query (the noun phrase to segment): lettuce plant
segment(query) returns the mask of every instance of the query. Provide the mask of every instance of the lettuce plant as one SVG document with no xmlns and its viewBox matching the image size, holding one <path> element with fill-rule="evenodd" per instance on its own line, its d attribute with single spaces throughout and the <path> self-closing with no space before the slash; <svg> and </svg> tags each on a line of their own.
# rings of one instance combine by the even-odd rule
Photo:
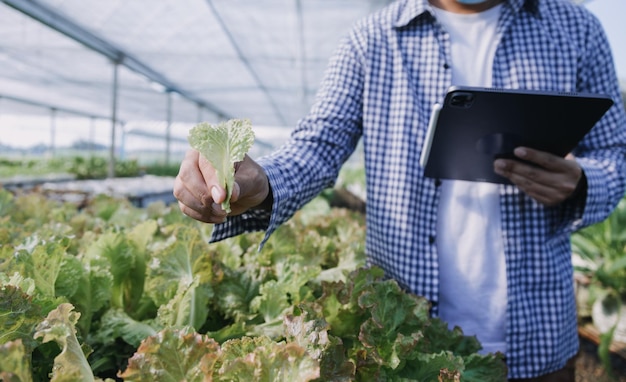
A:
<svg viewBox="0 0 626 382">
<path fill-rule="evenodd" d="M 460 329 L 448 330 L 446 323 L 430 317 L 428 301 L 405 292 L 392 280 L 386 280 L 379 268 L 365 268 L 365 216 L 344 209 L 330 208 L 323 198 L 311 202 L 275 231 L 261 252 L 257 249 L 264 232 L 249 233 L 208 245 L 207 239 L 211 226 L 184 217 L 175 206 L 153 205 L 143 210 L 111 198 L 99 198 L 80 210 L 32 196 L 13 197 L 0 189 L 0 209 L 12 219 L 0 218 L 0 378 L 8 381 L 122 379 L 126 381 L 316 381 L 447 381 L 487 382 L 505 380 L 507 371 L 498 354 L 480 355 L 476 338 L 464 336 Z"/>
</svg>

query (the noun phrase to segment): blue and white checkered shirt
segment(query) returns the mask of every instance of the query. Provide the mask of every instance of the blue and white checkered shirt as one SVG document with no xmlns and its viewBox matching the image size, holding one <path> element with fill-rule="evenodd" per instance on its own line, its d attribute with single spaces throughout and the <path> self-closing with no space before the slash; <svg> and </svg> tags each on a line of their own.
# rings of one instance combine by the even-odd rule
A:
<svg viewBox="0 0 626 382">
<path fill-rule="evenodd" d="M 252 211 L 216 226 L 212 241 L 252 230 L 266 230 L 266 237 L 323 189 L 332 186 L 342 165 L 362 138 L 364 147 L 367 191 L 367 251 L 370 262 L 378 265 L 407 289 L 432 301 L 433 314 L 437 314 L 438 270 L 436 221 L 440 181 L 424 177 L 419 158 L 432 105 L 441 101 L 451 82 L 450 66 L 463 64 L 451 62 L 448 36 L 438 23 L 427 0 L 400 0 L 357 23 L 334 55 L 310 114 L 300 121 L 289 142 L 275 153 L 258 160 L 269 176 L 274 202 L 271 215 Z M 493 86 L 501 88 L 537 89 L 611 94 L 616 103 L 573 152 L 588 178 L 587 200 L 570 200 L 557 207 L 547 208 L 532 200 L 513 186 L 500 185 L 500 200 L 508 284 L 507 333 L 507 362 L 510 378 L 529 378 L 560 369 L 578 350 L 577 322 L 569 238 L 572 231 L 605 219 L 624 195 L 625 175 L 626 119 L 610 50 L 601 25 L 590 13 L 566 0 L 510 0 L 505 2 L 498 27 L 499 44 L 493 65 Z"/>
</svg>

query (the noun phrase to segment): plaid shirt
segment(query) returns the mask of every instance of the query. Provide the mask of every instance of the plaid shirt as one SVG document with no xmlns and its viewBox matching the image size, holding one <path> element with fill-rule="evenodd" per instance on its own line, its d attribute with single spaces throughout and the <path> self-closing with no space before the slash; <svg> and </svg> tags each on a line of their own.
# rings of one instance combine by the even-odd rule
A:
<svg viewBox="0 0 626 382">
<path fill-rule="evenodd" d="M 342 165 L 352 153 L 361 138 L 364 145 L 367 194 L 367 234 L 366 245 L 369 261 L 384 268 L 387 274 L 409 290 L 430 300 L 437 316 L 438 270 L 436 221 L 440 181 L 424 177 L 419 158 L 432 105 L 441 101 L 451 82 L 450 66 L 463 64 L 450 62 L 449 37 L 437 22 L 427 0 L 400 0 L 357 23 L 334 55 L 310 114 L 300 121 L 289 142 L 275 153 L 259 160 L 268 175 L 274 198 L 272 214 L 250 211 L 215 227 L 213 241 L 251 230 L 266 230 L 266 237 L 323 189 L 332 186 Z M 601 24 L 584 9 L 564 0 L 510 0 L 505 2 L 498 28 L 499 44 L 493 65 L 493 87 L 600 93 L 609 93 L 616 103 L 573 152 L 588 178 L 587 194 L 552 208 L 543 207 L 511 185 L 500 185 L 500 200 L 508 285 L 507 332 L 507 362 L 510 378 L 534 377 L 561 368 L 578 350 L 577 322 L 569 238 L 572 231 L 605 219 L 624 195 L 625 175 L 623 171 L 626 139 L 626 120 L 610 50 Z"/>
</svg>

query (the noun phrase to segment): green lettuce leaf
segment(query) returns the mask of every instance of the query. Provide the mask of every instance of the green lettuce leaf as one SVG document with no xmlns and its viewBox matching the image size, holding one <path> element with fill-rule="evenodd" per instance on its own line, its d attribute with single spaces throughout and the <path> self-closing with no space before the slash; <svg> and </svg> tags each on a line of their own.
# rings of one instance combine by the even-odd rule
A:
<svg viewBox="0 0 626 382">
<path fill-rule="evenodd" d="M 216 306 L 224 317 L 228 319 L 232 319 L 236 322 L 243 322 L 252 319 L 255 314 L 250 309 L 250 305 L 253 299 L 259 295 L 259 288 L 262 282 L 258 275 L 254 274 L 254 269 L 243 268 L 237 269 L 233 269 L 226 267 L 223 272 L 224 276 L 220 283 L 215 286 L 215 290 Z"/>
<path fill-rule="evenodd" d="M 63 303 L 56 309 L 50 312 L 46 318 L 37 326 L 34 338 L 42 338 L 43 343 L 54 341 L 58 344 L 61 349 L 61 353 L 54 359 L 51 382 L 91 381 L 95 380 L 93 373 L 80 344 L 76 336 L 76 330 L 75 326 L 81 314 L 74 311 L 74 307 L 68 303 Z"/>
<path fill-rule="evenodd" d="M 311 289 L 306 286 L 308 282 L 318 276 L 321 270 L 318 266 L 308 266 L 302 265 L 303 257 L 293 254 L 291 256 L 280 258 L 281 261 L 275 263 L 276 280 L 270 280 L 262 284 L 259 288 L 259 295 L 252 300 L 250 306 L 252 311 L 257 312 L 263 317 L 265 323 L 269 323 L 277 320 L 281 322 L 285 312 L 290 311 L 293 306 L 305 301 L 314 299 L 312 293 Z"/>
<path fill-rule="evenodd" d="M 31 369 L 30 354 L 26 350 L 21 340 L 19 339 L 14 341 L 8 342 L 0 346 L 0 381 L 9 382 L 31 382 L 33 381 Z"/>
<path fill-rule="evenodd" d="M 320 377 L 319 363 L 308 354 L 304 348 L 293 342 L 276 342 L 265 336 L 251 338 L 247 337 L 227 341 L 222 345 L 221 356 L 215 364 L 213 381 L 253 381 L 263 382 L 267 381 L 278 382 L 304 382 L 316 380 Z"/>
<path fill-rule="evenodd" d="M 0 329 L 0 344 L 4 344 L 11 341 L 20 340 L 26 352 L 30 353 L 38 344 L 32 337 L 36 326 L 43 317 L 40 306 L 34 301 L 32 296 L 24 292 L 21 288 L 23 288 L 30 293 L 35 289 L 31 279 L 23 279 L 18 273 L 9 279 L 4 274 L 0 273 Z"/>
<path fill-rule="evenodd" d="M 230 212 L 230 201 L 234 180 L 234 164 L 243 160 L 245 155 L 254 143 L 254 134 L 249 120 L 236 119 L 233 119 L 214 125 L 204 122 L 197 125 L 192 128 L 189 133 L 188 140 L 192 148 L 196 150 L 212 164 L 215 169 L 219 182 L 225 187 L 227 194 L 226 200 L 222 203 L 222 207 L 226 212 Z"/>
<path fill-rule="evenodd" d="M 9 216 L 9 212 L 13 205 L 13 201 L 14 197 L 12 193 L 8 190 L 4 188 L 3 188 L 1 189 L 0 190 L 0 216 Z"/>
<path fill-rule="evenodd" d="M 143 341 L 132 358 L 128 361 L 128 366 L 124 372 L 117 375 L 127 382 L 139 381 L 144 382 L 177 382 L 181 381 L 194 382 L 203 382 L 211 379 L 205 379 L 205 374 L 212 372 L 214 364 L 220 350 L 219 344 L 211 338 L 197 333 L 191 328 L 185 328 L 177 329 L 167 328 L 153 336 L 149 337 Z"/>
<path fill-rule="evenodd" d="M 111 273 L 113 280 L 111 287 L 111 307 L 122 309 L 134 318 L 141 319 L 137 313 L 143 311 L 139 309 L 144 292 L 144 287 L 148 264 L 148 257 L 147 248 L 158 227 L 156 221 L 149 220 L 139 224 L 128 231 L 103 233 L 87 250 L 87 260 L 91 267 L 99 267 L 107 270 Z"/>
<path fill-rule="evenodd" d="M 454 355 L 451 351 L 443 351 L 436 353 L 420 353 L 416 359 L 411 361 L 408 367 L 402 371 L 401 376 L 406 377 L 410 380 L 419 381 L 459 382 L 461 373 L 464 369 L 464 361 L 462 357 Z M 506 379 L 500 380 L 505 382 Z"/>
<path fill-rule="evenodd" d="M 111 301 L 111 291 L 113 283 L 113 277 L 109 271 L 109 268 L 105 268 L 95 265 L 85 265 L 85 271 L 78 283 L 78 287 L 75 293 L 70 297 L 70 301 L 75 307 L 77 311 L 81 312 L 81 317 L 77 326 L 83 336 L 87 336 L 91 329 L 93 318 L 99 316 L 99 312 Z"/>
<path fill-rule="evenodd" d="M 24 276 L 31 278 L 35 281 L 35 285 L 37 292 L 47 297 L 53 297 L 57 296 L 55 285 L 61 271 L 62 264 L 67 255 L 67 248 L 70 244 L 70 239 L 66 237 L 46 242 L 34 236 L 31 241 L 26 242 L 23 246 L 16 248 L 18 249 L 16 258 L 17 262 L 22 269 L 20 273 Z"/>
<path fill-rule="evenodd" d="M 167 246 L 154 253 L 150 263 L 147 281 L 147 293 L 159 308 L 158 317 L 160 324 L 164 326 L 171 325 L 178 327 L 189 326 L 199 330 L 206 321 L 210 303 L 214 292 L 212 287 L 215 277 L 214 263 L 207 244 L 203 239 L 199 231 L 191 227 L 180 225 L 175 230 Z"/>
<path fill-rule="evenodd" d="M 285 336 L 288 342 L 293 342 L 306 349 L 307 353 L 314 359 L 320 363 L 320 377 L 322 381 L 353 381 L 355 377 L 356 365 L 346 357 L 345 349 L 340 338 L 329 335 L 328 331 L 329 327 L 328 323 L 314 310 L 310 308 L 314 305 L 306 305 L 302 304 L 302 309 L 296 309 L 297 315 L 286 315 L 284 320 Z"/>
<path fill-rule="evenodd" d="M 138 347 L 143 340 L 150 336 L 155 335 L 157 331 L 149 321 L 144 322 L 135 320 L 132 318 L 121 309 L 110 309 L 100 317 L 100 329 L 93 335 L 99 342 L 106 345 L 114 343 L 116 338 L 121 338 L 128 344 Z"/>
<path fill-rule="evenodd" d="M 467 382 L 497 382 L 506 380 L 507 376 L 507 368 L 503 361 L 504 355 L 501 353 L 481 355 L 475 353 L 467 356 L 465 360 L 465 369 L 461 374 L 462 381 Z"/>
</svg>

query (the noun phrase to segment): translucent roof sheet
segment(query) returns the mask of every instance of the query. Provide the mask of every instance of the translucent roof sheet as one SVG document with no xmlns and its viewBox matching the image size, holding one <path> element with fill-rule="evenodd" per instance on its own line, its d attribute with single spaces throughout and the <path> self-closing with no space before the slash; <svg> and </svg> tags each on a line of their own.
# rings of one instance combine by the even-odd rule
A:
<svg viewBox="0 0 626 382">
<path fill-rule="evenodd" d="M 120 152 L 141 146 L 166 152 L 174 151 L 180 155 L 187 147 L 186 136 L 189 128 L 198 121 L 213 121 L 234 117 L 251 119 L 263 148 L 278 144 L 286 138 L 287 132 L 309 109 L 331 54 L 356 20 L 385 5 L 392 0 L 22 0 L 0 0 L 0 126 L 10 128 L 10 133 L 0 133 L 0 147 L 68 146 L 77 141 L 87 140 L 118 147 Z M 620 78 L 624 81 L 624 49 L 620 42 L 622 24 L 602 18 L 614 43 Z M 611 11 L 622 4 L 622 0 L 582 1 L 587 6 L 604 7 Z M 115 94 L 115 129 L 111 129 Z M 117 78 L 117 92 L 112 91 Z"/>
<path fill-rule="evenodd" d="M 33 113 L 33 105 L 42 105 L 41 112 L 47 114 L 51 108 L 87 116 L 112 118 L 115 61 L 119 62 L 117 73 L 117 119 L 125 123 L 150 120 L 168 120 L 190 123 L 236 117 L 250 118 L 255 125 L 292 126 L 309 108 L 332 51 L 354 21 L 389 2 L 385 0 L 129 0 L 2 0 L 0 6 L 0 96 L 10 101 L 10 109 L 0 112 Z"/>
</svg>

